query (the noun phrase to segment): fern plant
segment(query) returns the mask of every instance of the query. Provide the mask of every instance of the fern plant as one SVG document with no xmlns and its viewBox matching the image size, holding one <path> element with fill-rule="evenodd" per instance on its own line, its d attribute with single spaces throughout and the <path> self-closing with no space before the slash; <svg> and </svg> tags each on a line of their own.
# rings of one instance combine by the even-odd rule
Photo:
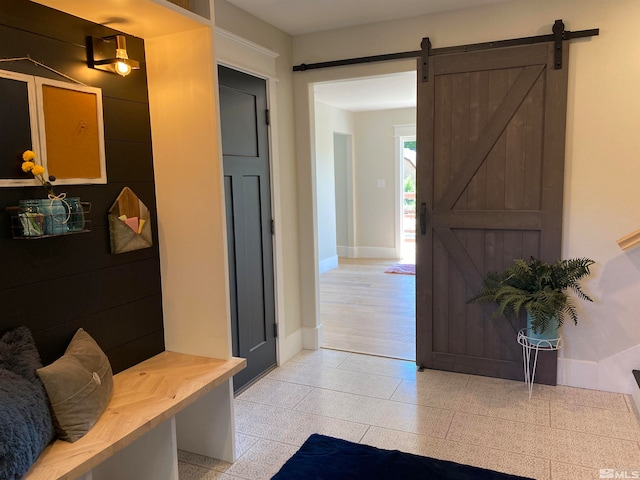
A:
<svg viewBox="0 0 640 480">
<path fill-rule="evenodd" d="M 484 280 L 484 288 L 467 301 L 467 303 L 478 302 L 496 303 L 498 308 L 493 317 L 503 314 L 518 317 L 523 308 L 531 318 L 531 326 L 537 334 L 549 328 L 552 319 L 556 319 L 559 327 L 568 316 L 577 325 L 577 311 L 568 290 L 573 291 L 579 299 L 593 301 L 581 288 L 579 281 L 590 273 L 590 266 L 596 262 L 587 258 L 560 260 L 552 265 L 531 257 L 529 261 L 518 259 L 503 271 L 487 273 Z"/>
</svg>

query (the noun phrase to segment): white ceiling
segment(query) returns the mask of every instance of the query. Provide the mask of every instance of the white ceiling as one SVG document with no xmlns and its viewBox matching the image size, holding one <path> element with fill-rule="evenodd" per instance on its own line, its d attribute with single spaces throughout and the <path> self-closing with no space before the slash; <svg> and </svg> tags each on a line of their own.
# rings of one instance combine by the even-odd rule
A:
<svg viewBox="0 0 640 480">
<path fill-rule="evenodd" d="M 243 10 L 292 35 L 296 35 L 417 16 L 502 2 L 508 0 L 226 0 Z M 316 99 L 333 106 L 352 111 L 377 110 L 415 106 L 416 92 L 416 78 L 415 71 L 407 74 L 315 85 Z"/>
<path fill-rule="evenodd" d="M 314 88 L 316 100 L 342 109 L 357 112 L 373 110 L 382 110 L 394 108 L 416 107 L 416 71 L 399 74 L 329 83 L 316 84 Z"/>
<path fill-rule="evenodd" d="M 227 0 L 232 4 L 292 35 L 298 35 L 308 33 L 411 17 L 502 2 L 508 0 Z"/>
</svg>

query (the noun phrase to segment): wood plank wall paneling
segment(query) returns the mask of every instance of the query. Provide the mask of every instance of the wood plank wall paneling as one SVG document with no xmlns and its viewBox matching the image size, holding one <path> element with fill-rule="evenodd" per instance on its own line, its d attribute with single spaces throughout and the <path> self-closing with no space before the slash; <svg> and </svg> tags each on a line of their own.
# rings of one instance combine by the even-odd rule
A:
<svg viewBox="0 0 640 480">
<path fill-rule="evenodd" d="M 57 186 L 56 190 L 92 203 L 92 229 L 91 233 L 28 241 L 12 240 L 8 216 L 2 210 L 0 218 L 0 333 L 23 324 L 32 330 L 44 364 L 52 362 L 62 354 L 75 331 L 81 327 L 88 331 L 107 353 L 115 373 L 164 350 L 164 339 L 155 193 L 150 123 L 143 40 L 127 35 L 127 46 L 130 57 L 141 61 L 141 69 L 125 78 L 87 68 L 85 42 L 87 35 L 105 36 L 117 33 L 110 29 L 25 0 L 0 2 L 0 58 L 29 56 L 84 83 L 102 89 L 105 130 L 105 144 L 108 185 L 79 185 Z M 111 256 L 107 212 L 124 186 L 129 186 L 151 210 L 154 244 L 153 248 Z M 0 208 L 16 205 L 20 199 L 45 197 L 44 188 L 0 188 Z M 0 63 L 0 69 L 61 80 L 59 76 L 29 62 Z"/>
</svg>

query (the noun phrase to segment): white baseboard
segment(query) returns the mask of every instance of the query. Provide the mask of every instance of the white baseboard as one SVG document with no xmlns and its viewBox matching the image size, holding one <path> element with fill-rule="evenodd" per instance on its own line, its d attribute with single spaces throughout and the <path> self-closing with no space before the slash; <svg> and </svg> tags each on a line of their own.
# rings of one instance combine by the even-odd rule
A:
<svg viewBox="0 0 640 480">
<path fill-rule="evenodd" d="M 322 260 L 319 261 L 319 274 L 322 274 L 328 271 L 338 267 L 338 255 Z"/>
<path fill-rule="evenodd" d="M 599 389 L 602 390 L 629 394 L 631 392 L 629 380 L 632 370 L 640 368 L 640 345 L 631 348 L 604 359 L 599 362 Z"/>
<path fill-rule="evenodd" d="M 339 257 L 354 258 L 371 258 L 394 259 L 400 258 L 395 248 L 377 247 L 359 247 L 337 246 L 337 253 Z"/>
<path fill-rule="evenodd" d="M 633 369 L 640 369 L 640 345 L 638 345 L 597 362 L 558 358 L 558 384 L 577 387 L 627 394 L 632 393 L 630 378 Z"/>
<path fill-rule="evenodd" d="M 303 348 L 309 350 L 317 350 L 321 347 L 322 343 L 322 324 L 315 327 L 302 327 L 302 332 Z"/>
<path fill-rule="evenodd" d="M 598 373 L 598 363 L 596 362 L 568 359 L 559 357 L 557 367 L 557 381 L 558 385 L 562 385 L 590 389 L 598 389 L 597 383 Z"/>
<path fill-rule="evenodd" d="M 303 349 L 303 329 L 301 328 L 287 336 L 281 335 L 279 338 L 278 348 L 279 346 L 278 365 L 279 367 L 287 362 Z"/>
<path fill-rule="evenodd" d="M 279 351 L 278 366 L 284 365 L 287 362 L 302 350 L 318 350 L 322 343 L 322 325 L 315 327 L 302 327 L 291 334 L 282 339 L 279 344 Z"/>
<path fill-rule="evenodd" d="M 337 246 L 337 253 L 339 257 L 354 258 L 356 258 L 356 247 L 342 246 Z"/>
<path fill-rule="evenodd" d="M 355 247 L 355 253 L 357 258 L 376 258 L 393 259 L 398 258 L 396 254 L 396 248 L 376 247 Z"/>
</svg>

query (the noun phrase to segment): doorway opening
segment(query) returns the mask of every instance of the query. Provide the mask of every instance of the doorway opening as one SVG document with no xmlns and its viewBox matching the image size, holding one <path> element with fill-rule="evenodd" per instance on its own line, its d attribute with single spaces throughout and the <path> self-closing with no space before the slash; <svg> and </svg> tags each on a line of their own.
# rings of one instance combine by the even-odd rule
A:
<svg viewBox="0 0 640 480">
<path fill-rule="evenodd" d="M 322 326 L 322 347 L 415 361 L 415 277 L 410 275 L 391 275 L 384 272 L 405 257 L 406 262 L 414 263 L 415 239 L 415 93 L 416 71 L 397 74 L 318 84 L 314 86 L 315 167 L 320 314 Z"/>
</svg>

